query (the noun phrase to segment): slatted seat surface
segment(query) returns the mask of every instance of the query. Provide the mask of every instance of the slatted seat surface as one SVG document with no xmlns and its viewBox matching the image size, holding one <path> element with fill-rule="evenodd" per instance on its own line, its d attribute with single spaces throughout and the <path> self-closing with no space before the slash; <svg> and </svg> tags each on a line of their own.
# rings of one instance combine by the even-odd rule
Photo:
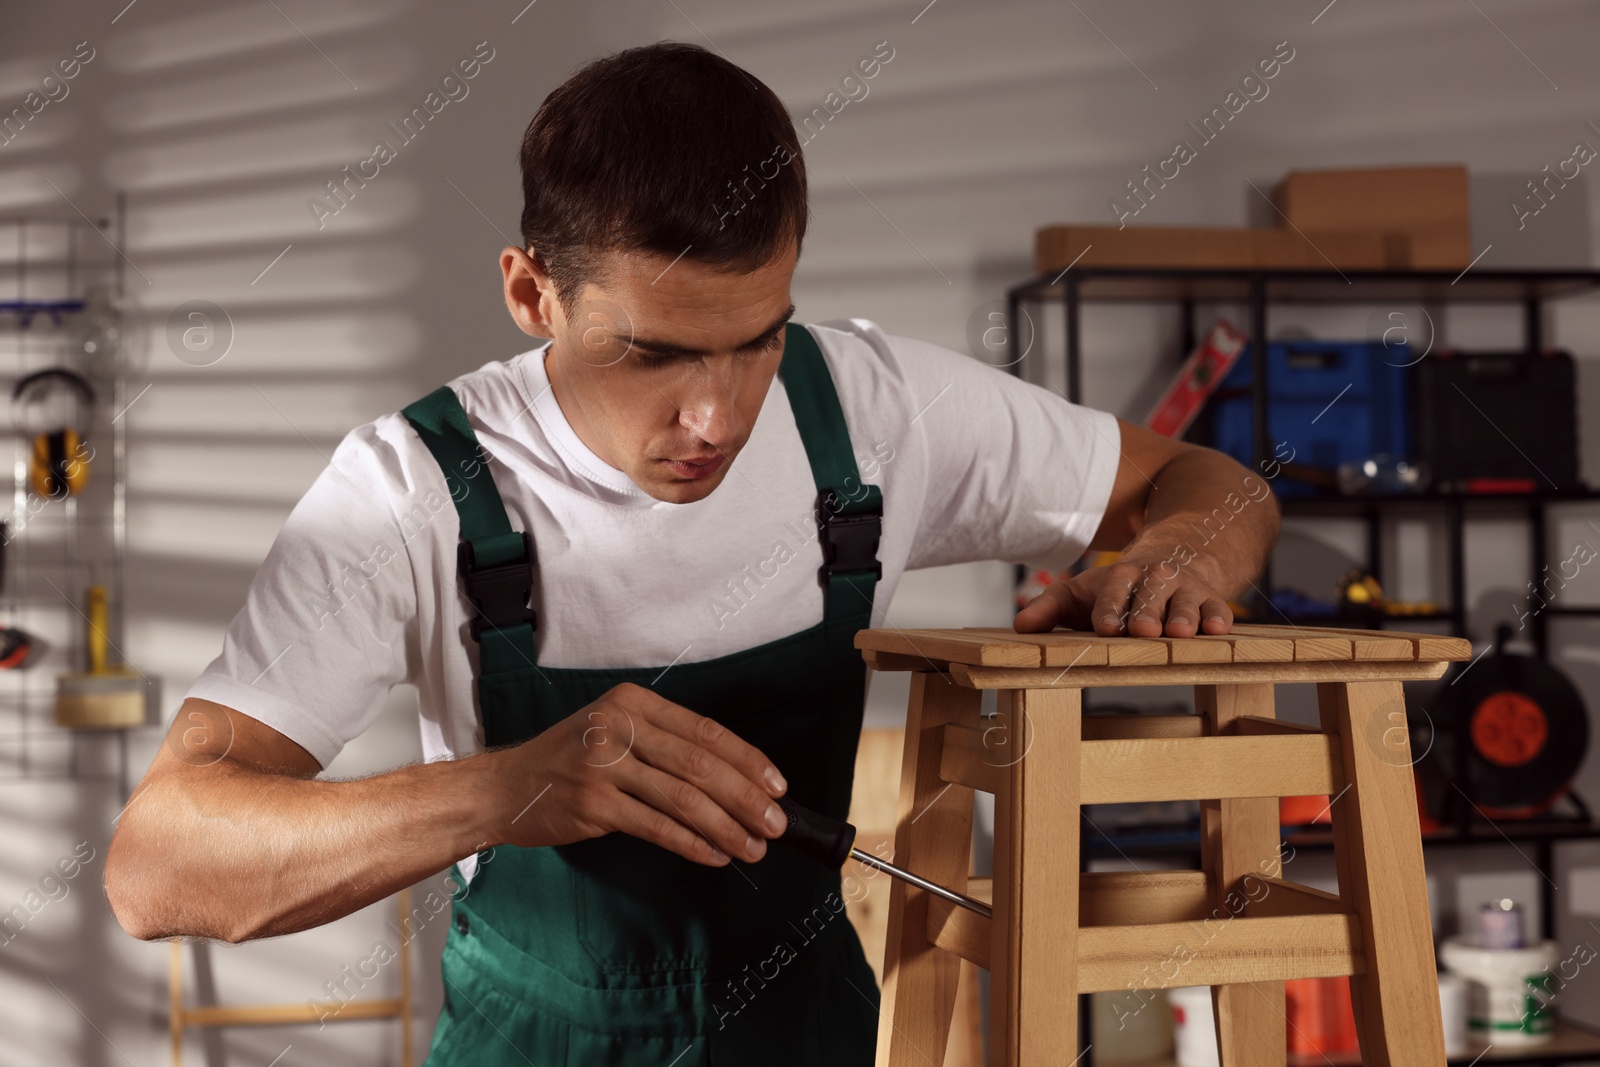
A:
<svg viewBox="0 0 1600 1067">
<path fill-rule="evenodd" d="M 1184 638 L 1162 637 L 1101 636 L 1090 632 L 1060 629 L 1048 633 L 1018 634 L 1006 628 L 914 629 L 881 628 L 858 631 L 854 643 L 878 669 L 915 669 L 916 662 L 1004 668 L 1131 667 L 1176 664 L 1382 662 L 1432 662 L 1468 660 L 1472 655 L 1471 643 L 1461 638 L 1423 633 L 1237 623 L 1228 634 Z"/>
</svg>

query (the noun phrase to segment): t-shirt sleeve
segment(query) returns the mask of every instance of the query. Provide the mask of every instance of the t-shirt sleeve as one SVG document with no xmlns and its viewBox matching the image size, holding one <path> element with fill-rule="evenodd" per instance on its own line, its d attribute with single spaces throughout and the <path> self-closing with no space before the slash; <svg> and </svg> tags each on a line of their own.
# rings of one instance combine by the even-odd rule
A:
<svg viewBox="0 0 1600 1067">
<path fill-rule="evenodd" d="M 1120 429 L 1113 414 L 1069 402 L 1061 396 L 959 352 L 911 338 L 883 334 L 908 391 L 908 440 L 926 453 L 926 489 L 908 569 L 984 560 L 1000 560 L 1062 570 L 1081 556 L 1097 531 L 1109 500 L 1120 458 Z"/>
<path fill-rule="evenodd" d="M 373 723 L 393 685 L 406 681 L 416 607 L 415 579 L 394 503 L 408 492 L 396 447 L 369 424 L 350 433 L 336 449 L 329 464 L 293 509 L 253 579 L 244 604 L 227 629 L 222 649 L 186 694 L 228 706 L 257 719 L 297 742 L 326 768 L 346 743 Z"/>
</svg>

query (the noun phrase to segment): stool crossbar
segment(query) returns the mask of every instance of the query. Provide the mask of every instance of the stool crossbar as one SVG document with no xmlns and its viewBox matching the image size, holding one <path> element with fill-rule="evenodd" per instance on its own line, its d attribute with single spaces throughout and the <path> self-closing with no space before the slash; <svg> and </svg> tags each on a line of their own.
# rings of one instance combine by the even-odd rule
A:
<svg viewBox="0 0 1600 1067">
<path fill-rule="evenodd" d="M 990 971 L 990 1062 L 1018 1067 L 1079 1062 L 1078 994 L 1211 985 L 1222 1067 L 1283 1067 L 1287 1056 L 1284 979 L 1348 975 L 1365 1067 L 1443 1067 L 1445 1056 L 1402 681 L 1439 678 L 1451 661 L 1471 658 L 1468 641 L 1428 634 L 1237 624 L 1229 634 L 1176 638 L 1103 637 L 1078 630 L 1026 635 L 1000 629 L 862 630 L 855 640 L 872 669 L 912 671 L 894 862 L 992 906 L 991 918 L 896 881 L 890 891 L 878 1057 L 880 1067 L 936 1064 L 947 1042 L 960 959 Z M 1197 799 L 1201 806 L 1201 871 L 1080 872 L 1081 805 Z M 1339 893 L 1334 894 L 1282 878 L 1278 797 L 1329 795 Z M 1134 685 L 1192 685 L 1197 715 L 1082 715 L 1082 689 Z M 970 877 L 974 790 L 995 796 L 994 876 Z M 1275 718 L 1275 684 L 1315 683 L 1320 723 L 1308 727 Z M 982 715 L 982 690 L 997 690 L 998 715 Z"/>
</svg>

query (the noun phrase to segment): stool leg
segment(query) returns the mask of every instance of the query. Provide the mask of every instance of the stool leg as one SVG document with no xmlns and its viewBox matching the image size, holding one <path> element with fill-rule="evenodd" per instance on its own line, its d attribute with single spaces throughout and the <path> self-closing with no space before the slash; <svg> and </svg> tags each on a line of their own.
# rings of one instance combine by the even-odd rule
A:
<svg viewBox="0 0 1600 1067">
<path fill-rule="evenodd" d="M 982 693 L 953 684 L 944 674 L 913 672 L 900 783 L 894 862 L 936 883 L 964 891 L 970 874 L 973 800 L 972 789 L 942 781 L 939 776 L 944 726 L 962 717 L 979 715 Z M 927 936 L 927 893 L 886 876 L 889 904 L 876 1063 L 881 1067 L 923 1067 L 943 1061 L 956 1000 L 961 958 L 932 945 Z"/>
<path fill-rule="evenodd" d="M 998 1067 L 1078 1063 L 1077 942 L 1080 876 L 1081 689 L 1000 691 L 1002 723 L 1021 758 L 1012 759 L 995 800 L 994 906 L 991 947 L 990 1062 Z"/>
<path fill-rule="evenodd" d="M 1363 1064 L 1367 1067 L 1438 1067 L 1446 1062 L 1436 982 L 1434 951 L 1403 692 L 1398 680 L 1318 684 L 1318 702 L 1323 732 L 1338 735 L 1337 743 L 1347 787 L 1331 809 L 1341 899 L 1360 919 L 1365 971 L 1349 978 Z"/>
<path fill-rule="evenodd" d="M 1245 914 L 1252 887 L 1241 884 L 1247 876 L 1280 876 L 1279 798 L 1269 797 L 1201 801 L 1202 866 L 1208 874 L 1214 906 L 1211 915 L 1220 920 Z M 1285 1067 L 1287 1052 L 1284 985 L 1283 981 L 1232 984 L 1212 987 L 1220 1060 L 1223 1067 Z M 1206 718 L 1208 734 L 1230 734 L 1229 722 L 1242 715 L 1275 717 L 1274 686 L 1263 684 L 1195 685 L 1195 709 Z"/>
</svg>

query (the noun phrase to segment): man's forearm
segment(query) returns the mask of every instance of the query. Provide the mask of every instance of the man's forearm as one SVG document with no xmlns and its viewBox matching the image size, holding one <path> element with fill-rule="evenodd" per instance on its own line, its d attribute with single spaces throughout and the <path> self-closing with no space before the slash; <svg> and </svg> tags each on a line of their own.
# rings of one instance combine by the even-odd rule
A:
<svg viewBox="0 0 1600 1067">
<path fill-rule="evenodd" d="M 138 937 L 205 936 L 233 942 L 298 931 L 337 919 L 437 872 L 490 842 L 483 818 L 488 756 L 413 766 L 359 780 L 330 781 L 275 774 L 225 759 L 207 766 L 174 768 L 137 792 L 122 817 L 107 857 L 107 890 L 121 923 Z"/>
<path fill-rule="evenodd" d="M 1170 581 L 1180 569 L 1187 570 L 1222 595 L 1233 599 L 1248 589 L 1265 564 L 1280 527 L 1280 507 L 1266 482 L 1232 459 L 1212 450 L 1194 450 L 1173 458 L 1159 471 L 1149 495 L 1142 528 L 1121 554 L 1123 560 L 1147 564 L 1157 576 Z"/>
</svg>

